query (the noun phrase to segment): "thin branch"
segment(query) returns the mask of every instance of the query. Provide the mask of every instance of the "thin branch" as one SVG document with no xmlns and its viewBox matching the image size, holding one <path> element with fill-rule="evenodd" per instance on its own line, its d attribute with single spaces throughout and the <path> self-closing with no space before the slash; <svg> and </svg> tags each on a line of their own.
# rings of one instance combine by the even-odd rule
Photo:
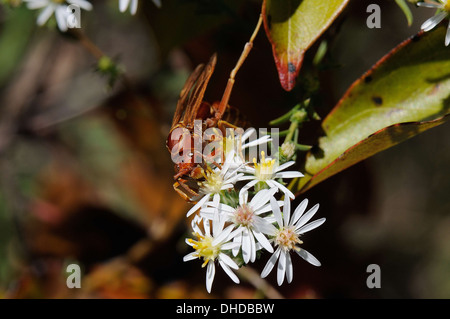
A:
<svg viewBox="0 0 450 319">
<path fill-rule="evenodd" d="M 259 273 L 258 273 L 252 268 L 248 266 L 244 266 L 239 269 L 237 273 L 240 277 L 248 282 L 263 293 L 267 297 L 271 299 L 285 299 L 279 292 L 264 279 L 260 277 Z"/>
</svg>

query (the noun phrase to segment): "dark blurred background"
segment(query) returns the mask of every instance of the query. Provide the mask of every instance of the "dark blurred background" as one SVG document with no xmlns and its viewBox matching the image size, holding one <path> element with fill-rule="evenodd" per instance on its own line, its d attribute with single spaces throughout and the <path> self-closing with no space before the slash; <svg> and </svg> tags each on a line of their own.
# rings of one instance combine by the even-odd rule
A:
<svg viewBox="0 0 450 319">
<path fill-rule="evenodd" d="M 205 272 L 199 260 L 183 264 L 182 257 L 190 251 L 184 240 L 190 234 L 185 214 L 190 207 L 172 189 L 173 166 L 165 144 L 179 92 L 193 68 L 218 51 L 218 63 L 205 97 L 210 102 L 221 98 L 229 74 L 254 28 L 259 14 L 261 1 L 215 0 L 163 0 L 160 10 L 150 1 L 141 1 L 137 16 L 119 13 L 117 1 L 92 1 L 95 10 L 82 13 L 82 32 L 107 55 L 116 61 L 127 77 L 109 86 L 107 77 L 96 71 L 97 61 L 73 35 L 59 33 L 52 25 L 40 29 L 35 25 L 36 13 L 21 6 L 16 8 L 0 7 L 0 297 L 12 298 L 255 298 L 263 295 L 247 281 L 237 286 L 218 269 L 211 296 L 205 291 Z M 444 124 L 362 162 L 297 197 L 295 206 L 305 197 L 321 206 L 318 216 L 328 218 L 324 225 L 304 237 L 304 247 L 321 261 L 323 267 L 315 268 L 294 255 L 294 281 L 279 288 L 279 293 L 288 298 L 450 298 L 450 170 L 450 126 Z M 299 86 L 291 92 L 284 92 L 279 84 L 270 44 L 261 29 L 253 50 L 238 75 L 230 103 L 240 109 L 255 127 L 268 127 L 268 122 L 286 112 L 305 97 L 305 86 L 319 87 L 313 101 L 317 112 L 324 118 L 352 82 L 399 43 L 419 31 L 421 23 L 434 14 L 433 10 L 411 7 L 415 22 L 408 28 L 405 17 L 393 0 L 373 1 L 360 0 L 351 2 L 344 12 L 308 52 L 299 79 Z M 68 289 L 66 285 L 66 267 L 73 262 L 82 267 L 82 289 Z M 382 11 L 382 29 L 366 28 L 366 8 L 371 3 L 380 4 Z M 381 268 L 381 289 L 369 289 L 366 285 L 368 264 L 378 264 Z M 302 142 L 314 144 L 320 134 L 319 121 L 304 125 L 301 136 Z M 311 63 L 320 41 L 328 41 L 328 51 L 321 69 L 310 68 Z M 264 255 L 251 267 L 260 273 L 269 256 Z M 266 280 L 276 287 L 274 271 Z"/>
</svg>

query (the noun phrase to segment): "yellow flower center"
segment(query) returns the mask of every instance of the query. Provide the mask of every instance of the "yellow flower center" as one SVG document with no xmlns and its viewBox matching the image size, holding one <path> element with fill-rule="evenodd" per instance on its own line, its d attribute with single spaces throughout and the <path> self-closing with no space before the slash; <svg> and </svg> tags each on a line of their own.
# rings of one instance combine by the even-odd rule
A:
<svg viewBox="0 0 450 319">
<path fill-rule="evenodd" d="M 261 153 L 261 163 L 257 164 L 256 158 L 253 159 L 255 171 L 255 175 L 259 181 L 271 180 L 275 172 L 276 164 L 276 160 L 274 159 L 270 160 L 265 158 L 265 154 L 263 150 Z"/>
<path fill-rule="evenodd" d="M 442 9 L 445 11 L 450 13 L 450 1 L 446 0 L 441 0 L 442 5 Z"/>
<path fill-rule="evenodd" d="M 65 0 L 52 0 L 52 2 L 59 4 L 61 4 L 65 2 Z"/>
<path fill-rule="evenodd" d="M 194 246 L 192 246 L 196 251 L 195 256 L 199 258 L 203 258 L 204 262 L 201 266 L 204 267 L 208 264 L 209 261 L 214 261 L 219 254 L 220 250 L 220 245 L 212 246 L 213 238 L 209 236 L 203 236 L 197 233 L 193 233 L 196 238 L 197 236 L 197 240 L 189 239 L 187 240 Z"/>
<path fill-rule="evenodd" d="M 220 171 L 214 171 L 209 168 L 208 168 L 206 172 L 202 174 L 204 175 L 205 181 L 201 182 L 199 182 L 199 185 L 204 193 L 216 194 L 220 192 L 223 185 L 223 178 L 220 174 Z"/>
<path fill-rule="evenodd" d="M 301 249 L 295 245 L 304 243 L 299 239 L 299 235 L 295 233 L 293 225 L 288 227 L 284 227 L 279 230 L 276 234 L 275 239 L 275 243 L 286 251 L 293 250 L 293 249 L 297 250 Z"/>
</svg>

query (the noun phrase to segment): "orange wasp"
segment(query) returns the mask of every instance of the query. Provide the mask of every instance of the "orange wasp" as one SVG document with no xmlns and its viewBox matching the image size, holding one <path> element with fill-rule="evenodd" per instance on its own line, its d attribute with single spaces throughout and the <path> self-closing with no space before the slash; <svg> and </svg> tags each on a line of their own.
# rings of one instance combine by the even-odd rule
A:
<svg viewBox="0 0 450 319">
<path fill-rule="evenodd" d="M 207 65 L 200 64 L 189 77 L 181 91 L 166 144 L 169 151 L 172 155 L 183 153 L 182 156 L 175 166 L 176 173 L 174 176 L 175 182 L 173 185 L 174 189 L 187 201 L 192 201 L 192 198 L 198 195 L 188 183 L 189 179 L 198 180 L 204 177 L 203 163 L 206 156 L 193 146 L 198 145 L 202 146 L 203 137 L 198 134 L 198 131 L 203 132 L 209 128 L 217 128 L 223 132 L 227 128 L 236 128 L 237 126 L 230 123 L 234 113 L 238 113 L 236 109 L 231 108 L 228 104 L 237 72 L 244 62 L 253 47 L 253 42 L 258 32 L 262 22 L 262 16 L 260 16 L 256 27 L 250 39 L 246 44 L 242 53 L 236 65 L 230 74 L 222 99 L 211 104 L 203 100 L 204 94 L 216 64 L 217 58 L 216 53 L 211 57 Z M 238 124 L 238 119 L 235 115 L 234 124 Z M 217 167 L 221 165 L 214 163 Z"/>
</svg>

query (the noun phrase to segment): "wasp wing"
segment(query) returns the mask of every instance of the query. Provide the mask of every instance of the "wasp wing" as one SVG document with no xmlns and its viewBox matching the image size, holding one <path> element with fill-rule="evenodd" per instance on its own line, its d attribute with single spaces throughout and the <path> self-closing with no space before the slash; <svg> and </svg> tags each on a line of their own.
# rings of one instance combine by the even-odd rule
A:
<svg viewBox="0 0 450 319">
<path fill-rule="evenodd" d="M 173 119 L 172 124 L 172 128 L 181 122 L 187 125 L 194 122 L 198 110 L 203 100 L 204 94 L 216 64 L 217 58 L 215 53 L 210 59 L 206 66 L 202 64 L 197 67 L 187 80 L 181 92 Z"/>
<path fill-rule="evenodd" d="M 202 73 L 200 75 L 196 84 L 192 89 L 187 105 L 188 105 L 186 110 L 184 119 L 185 123 L 193 123 L 197 114 L 198 110 L 200 106 L 203 101 L 204 94 L 210 79 L 215 67 L 217 59 L 217 55 L 213 54 L 210 59 L 208 63 L 204 68 Z"/>
<path fill-rule="evenodd" d="M 198 83 L 199 78 L 202 74 L 205 68 L 204 64 L 199 64 L 196 68 L 191 74 L 185 83 L 180 93 L 180 96 L 177 104 L 172 123 L 172 128 L 179 123 L 182 118 L 183 118 L 189 102 L 189 96 L 191 92 L 193 87 Z"/>
</svg>

